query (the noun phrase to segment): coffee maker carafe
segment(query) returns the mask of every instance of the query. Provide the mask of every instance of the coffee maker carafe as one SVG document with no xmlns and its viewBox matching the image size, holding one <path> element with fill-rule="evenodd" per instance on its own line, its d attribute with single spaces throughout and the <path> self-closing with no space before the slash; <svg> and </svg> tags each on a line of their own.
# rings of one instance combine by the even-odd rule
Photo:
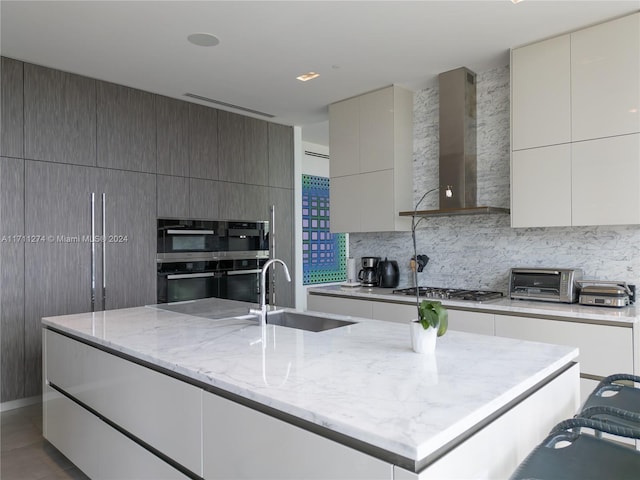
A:
<svg viewBox="0 0 640 480">
<path fill-rule="evenodd" d="M 362 257 L 361 261 L 362 263 L 362 269 L 359 271 L 358 278 L 360 281 L 362 286 L 369 287 L 374 287 L 378 285 L 378 264 L 380 260 L 380 257 Z"/>
</svg>

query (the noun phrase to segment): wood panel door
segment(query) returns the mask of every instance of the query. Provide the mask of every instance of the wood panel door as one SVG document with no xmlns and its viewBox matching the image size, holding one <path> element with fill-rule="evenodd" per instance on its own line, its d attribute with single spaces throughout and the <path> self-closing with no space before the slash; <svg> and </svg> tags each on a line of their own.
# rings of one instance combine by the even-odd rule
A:
<svg viewBox="0 0 640 480">
<path fill-rule="evenodd" d="M 96 82 L 92 79 L 31 64 L 24 64 L 24 129 L 25 157 L 31 159 L 91 166 L 96 165 Z"/>
<path fill-rule="evenodd" d="M 218 110 L 200 105 L 190 104 L 190 130 L 191 134 L 190 157 L 190 177 L 214 180 L 219 179 L 218 154 Z"/>
<path fill-rule="evenodd" d="M 98 303 L 101 309 L 117 309 L 156 303 L 156 256 L 157 244 L 155 214 L 156 210 L 156 175 L 115 170 L 101 170 L 100 175 L 99 193 L 105 192 L 105 230 L 99 229 L 104 235 L 103 242 L 100 246 L 105 259 L 101 262 L 106 271 L 99 270 L 105 279 L 106 301 Z"/>
<path fill-rule="evenodd" d="M 156 173 L 156 115 L 153 94 L 130 88 L 104 82 L 97 82 L 97 165 L 103 167 L 145 172 Z"/>
<path fill-rule="evenodd" d="M 244 117 L 240 115 L 224 111 L 219 111 L 218 116 L 218 147 L 219 179 L 223 181 L 241 183 L 245 183 L 245 163 L 244 159 L 245 153 L 244 147 L 245 137 L 245 124 Z"/>
<path fill-rule="evenodd" d="M 41 394 L 41 317 L 86 312 L 91 311 L 91 193 L 98 191 L 98 177 L 94 168 L 45 162 L 25 161 L 25 234 L 35 241 L 25 243 L 25 393 L 26 397 Z M 94 212 L 98 213 L 99 203 L 96 199 Z M 93 244 L 98 252 L 100 246 Z M 96 217 L 96 228 L 100 223 Z"/>
<path fill-rule="evenodd" d="M 1 119 L 0 140 L 0 155 L 10 157 L 23 158 L 23 133 L 24 127 L 23 98 L 23 63 L 18 61 L 2 57 L 1 59 L 0 72 Z"/>
<path fill-rule="evenodd" d="M 25 289 L 24 276 L 24 250 L 25 246 L 24 229 L 24 160 L 9 158 L 0 158 L 0 235 L 3 239 L 0 243 L 0 253 L 2 260 L 0 264 L 0 310 L 1 314 L 0 325 L 0 360 L 1 402 L 12 400 L 24 397 L 24 293 Z"/>
<path fill-rule="evenodd" d="M 190 127 L 189 104 L 182 101 L 156 95 L 157 147 L 157 173 L 166 175 L 183 176 L 189 176 L 190 134 Z"/>
<path fill-rule="evenodd" d="M 289 189 L 294 188 L 294 165 L 293 154 L 294 150 L 293 139 L 293 128 L 287 126 L 269 123 L 268 129 L 269 135 L 269 163 L 268 167 L 269 175 L 269 186 L 274 187 L 287 188 Z"/>
</svg>

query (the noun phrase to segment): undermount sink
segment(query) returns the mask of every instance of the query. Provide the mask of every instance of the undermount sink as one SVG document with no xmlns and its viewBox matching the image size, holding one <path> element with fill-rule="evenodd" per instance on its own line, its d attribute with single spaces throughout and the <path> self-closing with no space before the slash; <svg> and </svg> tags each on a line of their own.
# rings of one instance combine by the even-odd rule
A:
<svg viewBox="0 0 640 480">
<path fill-rule="evenodd" d="M 305 330 L 315 332 L 319 332 L 350 325 L 357 323 L 355 322 L 341 320 L 320 316 L 305 313 L 279 310 L 280 311 L 267 312 L 266 317 L 266 323 L 269 325 L 274 325 Z"/>
</svg>

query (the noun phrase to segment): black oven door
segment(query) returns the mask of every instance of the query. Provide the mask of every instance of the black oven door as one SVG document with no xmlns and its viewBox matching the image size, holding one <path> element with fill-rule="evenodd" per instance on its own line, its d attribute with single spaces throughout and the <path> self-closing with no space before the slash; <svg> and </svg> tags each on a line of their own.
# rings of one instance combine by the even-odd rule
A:
<svg viewBox="0 0 640 480">
<path fill-rule="evenodd" d="M 178 262 L 162 264 L 158 270 L 157 285 L 157 303 L 169 303 L 221 296 L 221 290 L 223 274 L 217 270 L 216 266 L 211 264 L 216 262 Z"/>
<path fill-rule="evenodd" d="M 240 260 L 233 260 L 224 272 L 224 276 L 221 287 L 221 294 L 223 298 L 254 303 L 259 303 L 260 291 L 260 276 L 261 268 L 268 259 L 242 259 Z M 264 298 L 268 297 L 268 280 L 267 282 L 267 291 Z"/>
<path fill-rule="evenodd" d="M 160 254 L 169 254 L 182 255 L 190 253 L 194 253 L 213 252 L 219 250 L 219 239 L 216 231 L 217 227 L 216 222 L 212 221 L 158 219 L 158 247 L 157 252 Z"/>
</svg>

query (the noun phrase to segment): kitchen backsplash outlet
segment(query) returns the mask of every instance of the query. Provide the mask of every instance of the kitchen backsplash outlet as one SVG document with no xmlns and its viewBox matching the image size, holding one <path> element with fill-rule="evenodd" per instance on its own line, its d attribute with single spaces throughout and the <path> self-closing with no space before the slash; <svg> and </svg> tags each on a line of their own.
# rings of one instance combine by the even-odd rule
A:
<svg viewBox="0 0 640 480">
<path fill-rule="evenodd" d="M 620 280 L 640 284 L 640 226 L 579 227 L 511 229 L 509 215 L 490 215 L 426 218 L 417 231 L 417 248 L 430 257 L 430 262 L 419 276 L 420 285 L 507 291 L 509 269 L 517 266 L 582 268 L 586 278 Z M 477 95 L 478 203 L 509 207 L 510 197 L 509 146 L 509 66 L 477 74 Z M 426 191 L 438 185 L 438 88 L 431 87 L 414 93 L 414 203 Z M 402 232 L 350 234 L 350 255 L 354 257 L 375 256 L 397 260 L 400 268 L 400 287 L 412 286 L 409 264 L 412 249 L 410 233 Z M 438 195 L 427 196 L 422 206 L 425 210 L 438 207 Z"/>
</svg>

